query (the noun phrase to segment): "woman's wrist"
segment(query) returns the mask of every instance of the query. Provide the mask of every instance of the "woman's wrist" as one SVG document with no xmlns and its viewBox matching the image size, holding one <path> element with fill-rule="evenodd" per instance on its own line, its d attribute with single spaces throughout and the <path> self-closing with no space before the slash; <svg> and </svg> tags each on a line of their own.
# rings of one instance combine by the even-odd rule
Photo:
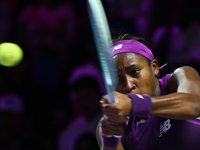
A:
<svg viewBox="0 0 200 150">
<path fill-rule="evenodd" d="M 142 95 L 138 94 L 127 94 L 132 100 L 132 110 L 130 116 L 144 117 L 148 116 L 152 108 L 152 106 L 151 97 L 149 95 L 143 94 Z"/>
<path fill-rule="evenodd" d="M 117 138 L 113 136 L 112 137 L 108 136 L 109 137 L 105 136 L 102 132 L 102 140 L 104 145 L 108 147 L 114 147 L 118 145 L 121 141 L 121 138 Z"/>
</svg>

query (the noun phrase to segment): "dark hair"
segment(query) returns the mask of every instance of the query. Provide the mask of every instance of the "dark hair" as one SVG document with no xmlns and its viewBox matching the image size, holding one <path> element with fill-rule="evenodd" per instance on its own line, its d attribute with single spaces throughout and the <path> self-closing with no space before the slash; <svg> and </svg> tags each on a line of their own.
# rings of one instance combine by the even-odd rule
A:
<svg viewBox="0 0 200 150">
<path fill-rule="evenodd" d="M 113 37 L 112 42 L 113 44 L 122 40 L 135 40 L 140 42 L 149 48 L 149 44 L 144 38 L 135 36 L 130 34 L 122 34 L 124 35 L 120 35 L 116 37 Z"/>
<path fill-rule="evenodd" d="M 127 34 L 115 35 L 113 33 L 112 38 L 112 44 L 113 44 L 122 40 L 135 40 L 143 44 L 149 48 L 150 50 L 149 44 L 144 38 L 135 36 L 130 34 Z M 150 61 L 149 59 L 145 57 L 147 60 L 150 66 L 151 63 L 151 59 Z M 154 58 L 158 61 L 160 60 L 156 57 Z"/>
</svg>

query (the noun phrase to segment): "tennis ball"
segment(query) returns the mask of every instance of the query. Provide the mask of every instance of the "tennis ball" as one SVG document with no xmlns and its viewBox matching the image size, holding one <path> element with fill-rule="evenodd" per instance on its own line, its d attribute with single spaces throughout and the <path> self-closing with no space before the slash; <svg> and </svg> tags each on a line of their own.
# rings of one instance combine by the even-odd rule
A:
<svg viewBox="0 0 200 150">
<path fill-rule="evenodd" d="M 11 67 L 15 66 L 16 65 L 22 60 L 23 56 L 23 52 L 21 48 L 16 44 L 12 43 L 1 43 L 0 46 L 0 64 L 4 66 Z"/>
</svg>

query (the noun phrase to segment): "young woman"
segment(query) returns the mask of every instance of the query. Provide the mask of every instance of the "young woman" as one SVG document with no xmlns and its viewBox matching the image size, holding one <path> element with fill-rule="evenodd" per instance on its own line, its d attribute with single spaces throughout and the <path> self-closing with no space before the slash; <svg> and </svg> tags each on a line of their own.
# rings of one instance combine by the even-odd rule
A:
<svg viewBox="0 0 200 150">
<path fill-rule="evenodd" d="M 104 115 L 97 126 L 97 131 L 96 136 L 101 150 L 170 150 L 178 150 L 199 149 L 200 145 L 200 120 L 197 118 L 200 117 L 200 79 L 198 73 L 193 68 L 185 66 L 178 68 L 172 73 L 168 74 L 160 80 L 157 76 L 160 74 L 163 66 L 159 68 L 157 61 L 143 39 L 129 35 L 124 35 L 115 40 L 112 49 L 113 58 L 117 65 L 118 83 L 116 90 L 116 103 L 110 105 L 107 101 L 108 97 L 106 94 L 102 99 L 102 107 Z M 122 137 L 116 137 L 116 135 L 120 135 Z"/>
</svg>

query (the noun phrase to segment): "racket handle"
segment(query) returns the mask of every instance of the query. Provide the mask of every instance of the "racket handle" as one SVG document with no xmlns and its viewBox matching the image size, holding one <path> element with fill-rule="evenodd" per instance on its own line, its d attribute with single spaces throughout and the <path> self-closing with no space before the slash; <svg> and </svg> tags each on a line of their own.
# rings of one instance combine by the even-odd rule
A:
<svg viewBox="0 0 200 150">
<path fill-rule="evenodd" d="M 109 99 L 108 97 L 108 101 L 111 105 L 112 104 L 116 102 L 115 100 L 115 96 L 114 91 L 108 91 Z"/>
</svg>

